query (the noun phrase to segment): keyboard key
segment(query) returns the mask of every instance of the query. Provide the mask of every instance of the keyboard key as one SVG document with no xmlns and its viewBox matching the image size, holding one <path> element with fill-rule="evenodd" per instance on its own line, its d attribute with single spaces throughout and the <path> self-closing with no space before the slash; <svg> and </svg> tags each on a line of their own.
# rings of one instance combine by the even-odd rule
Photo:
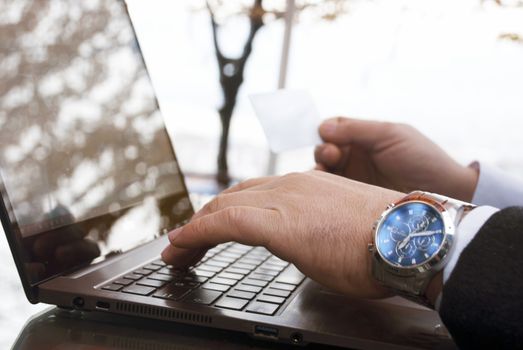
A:
<svg viewBox="0 0 523 350">
<path fill-rule="evenodd" d="M 268 263 L 264 263 L 259 267 L 264 269 L 273 270 L 279 272 L 285 269 L 286 266 L 276 265 L 275 265 Z"/>
<path fill-rule="evenodd" d="M 166 283 L 167 282 L 158 280 L 150 279 L 147 278 L 138 282 L 137 281 L 137 285 L 153 287 L 159 288 L 166 284 Z"/>
<path fill-rule="evenodd" d="M 209 260 L 207 259 L 213 258 L 211 257 L 215 254 L 207 252 L 201 260 L 202 261 Z"/>
<path fill-rule="evenodd" d="M 140 279 L 144 276 L 143 275 L 139 275 L 131 273 L 132 274 L 128 274 L 122 277 L 125 279 L 127 279 L 135 281 Z"/>
<path fill-rule="evenodd" d="M 199 284 L 198 282 L 187 280 L 177 280 L 169 284 L 176 287 L 183 287 L 194 288 L 198 286 Z"/>
<path fill-rule="evenodd" d="M 110 285 L 103 286 L 102 289 L 105 290 L 114 291 L 118 291 L 123 287 L 122 285 L 112 284 L 108 284 Z"/>
<path fill-rule="evenodd" d="M 281 297 L 286 298 L 290 296 L 292 292 L 288 291 L 279 289 L 267 288 L 263 293 L 263 294 Z"/>
<path fill-rule="evenodd" d="M 247 255 L 249 258 L 252 257 L 262 258 L 263 260 L 270 256 L 271 254 L 271 253 L 265 250 L 259 250 L 255 249 L 251 251 L 250 251 L 248 255 Z"/>
<path fill-rule="evenodd" d="M 238 280 L 234 280 L 226 278 L 214 277 L 216 278 L 211 279 L 209 282 L 226 285 L 231 286 L 236 284 Z"/>
<path fill-rule="evenodd" d="M 174 300 L 180 299 L 190 291 L 192 290 L 193 286 L 184 285 L 180 285 L 175 282 L 174 283 L 170 283 L 161 289 L 158 290 L 153 296 L 160 298 Z"/>
<path fill-rule="evenodd" d="M 195 303 L 209 305 L 211 304 L 222 295 L 222 293 L 218 291 L 202 289 L 197 289 L 195 290 L 194 290 L 185 297 L 184 300 Z"/>
<path fill-rule="evenodd" d="M 236 247 L 232 247 L 228 249 L 227 250 L 228 253 L 232 253 L 237 254 L 241 256 L 248 252 L 250 250 L 246 250 L 238 249 Z"/>
<path fill-rule="evenodd" d="M 226 272 L 225 272 L 218 274 L 218 276 L 216 277 L 223 278 L 231 279 L 235 280 L 239 280 L 243 279 L 244 276 L 243 275 Z"/>
<path fill-rule="evenodd" d="M 190 275 L 185 276 L 184 279 L 185 280 L 191 281 L 199 283 L 203 283 L 207 281 L 208 279 L 208 278 L 200 276 L 198 276 L 190 274 Z"/>
<path fill-rule="evenodd" d="M 156 271 L 162 268 L 163 267 L 153 264 L 148 264 L 143 267 L 143 269 L 154 271 Z"/>
<path fill-rule="evenodd" d="M 233 244 L 228 250 L 236 250 L 240 251 L 245 252 L 249 251 L 253 249 L 251 246 L 243 245 L 244 244 L 235 243 L 237 244 Z"/>
<path fill-rule="evenodd" d="M 119 279 L 112 282 L 115 284 L 126 286 L 129 285 L 133 283 L 133 280 L 127 279 Z"/>
<path fill-rule="evenodd" d="M 228 273 L 233 273 L 237 274 L 246 275 L 250 273 L 250 270 L 246 269 L 231 267 L 224 271 Z"/>
<path fill-rule="evenodd" d="M 245 311 L 252 313 L 267 315 L 272 315 L 276 312 L 280 305 L 254 301 L 256 302 L 254 302 L 249 304 Z"/>
<path fill-rule="evenodd" d="M 213 277 L 216 274 L 213 272 L 202 270 L 201 270 L 198 268 L 195 269 L 193 269 L 192 272 L 194 275 L 202 277 L 209 278 Z"/>
<path fill-rule="evenodd" d="M 289 263 L 285 261 L 275 257 L 272 257 L 266 261 L 266 263 L 274 265 L 279 266 L 285 267 L 289 265 Z"/>
<path fill-rule="evenodd" d="M 261 280 L 246 278 L 248 279 L 243 280 L 242 283 L 249 285 L 257 286 L 261 287 L 265 287 L 268 283 L 269 282 Z"/>
<path fill-rule="evenodd" d="M 144 276 L 151 274 L 153 272 L 150 270 L 148 270 L 141 268 L 139 269 L 138 269 L 132 272 L 135 274 L 141 275 L 145 275 Z"/>
<path fill-rule="evenodd" d="M 293 265 L 291 265 L 285 269 L 277 278 L 276 276 L 275 282 L 277 282 L 295 285 L 299 285 L 305 278 L 305 276 Z"/>
<path fill-rule="evenodd" d="M 232 257 L 223 256 L 220 252 L 220 254 L 214 257 L 213 256 L 213 260 L 226 262 L 227 263 L 229 264 L 237 260 L 236 258 L 230 258 Z"/>
<path fill-rule="evenodd" d="M 237 298 L 249 300 L 252 300 L 255 296 L 256 294 L 254 293 L 237 290 L 233 290 L 227 294 L 227 296 Z"/>
<path fill-rule="evenodd" d="M 209 250 L 208 251 L 206 254 L 206 255 L 208 254 L 209 255 L 213 255 L 218 253 L 223 250 L 223 248 L 218 246 Z"/>
<path fill-rule="evenodd" d="M 248 300 L 233 298 L 225 297 L 221 299 L 214 305 L 217 307 L 235 310 L 239 310 L 243 309 L 248 302 Z"/>
<path fill-rule="evenodd" d="M 226 285 L 220 284 L 216 284 L 208 282 L 202 285 L 202 288 L 216 291 L 225 292 L 229 290 L 230 288 L 231 287 Z"/>
<path fill-rule="evenodd" d="M 159 260 L 157 260 L 151 263 L 152 264 L 157 265 L 163 267 L 167 265 L 168 264 L 164 263 L 160 258 Z"/>
<path fill-rule="evenodd" d="M 221 271 L 223 268 L 206 264 L 200 264 L 202 265 L 198 265 L 198 269 L 199 269 L 216 273 Z"/>
<path fill-rule="evenodd" d="M 260 295 L 262 296 L 258 296 L 257 299 L 259 301 L 267 302 L 277 304 L 282 304 L 285 302 L 285 298 L 275 296 L 265 295 Z"/>
<path fill-rule="evenodd" d="M 215 266 L 223 268 L 227 267 L 231 264 L 226 262 L 221 261 L 217 261 L 213 259 L 205 261 L 207 265 L 210 265 Z"/>
<path fill-rule="evenodd" d="M 271 286 L 271 288 L 283 290 L 293 292 L 296 287 L 295 285 L 280 283 L 273 283 Z"/>
<path fill-rule="evenodd" d="M 247 259 L 247 257 L 245 257 L 238 261 L 240 263 L 250 264 L 256 266 L 263 262 L 264 259 L 257 259 L 256 257 L 252 257 L 251 259 L 250 255 Z"/>
<path fill-rule="evenodd" d="M 246 291 L 246 292 L 259 293 L 262 289 L 262 287 L 256 286 L 247 285 L 243 284 L 239 284 L 239 285 L 235 287 L 235 290 Z"/>
<path fill-rule="evenodd" d="M 185 272 L 178 269 L 177 269 L 166 267 L 163 268 L 157 271 L 157 273 L 164 274 L 172 276 L 179 276 L 184 274 Z"/>
<path fill-rule="evenodd" d="M 277 263 L 280 263 L 289 264 L 288 262 L 276 256 L 272 256 L 269 260 L 269 261 Z"/>
<path fill-rule="evenodd" d="M 167 282 L 169 282 L 173 280 L 175 278 L 172 276 L 163 274 L 155 273 L 148 276 L 149 279 L 152 279 Z"/>
<path fill-rule="evenodd" d="M 272 276 L 273 277 L 277 276 L 279 273 L 279 271 L 271 269 L 264 268 L 260 267 L 261 268 L 258 268 L 253 272 L 258 273 Z"/>
<path fill-rule="evenodd" d="M 242 253 L 232 252 L 231 252 L 227 250 L 227 251 L 220 253 L 220 256 L 222 256 L 235 259 L 235 260 L 239 258 L 243 255 Z"/>
<path fill-rule="evenodd" d="M 132 294 L 141 295 L 145 296 L 151 294 L 154 290 L 155 292 L 156 288 L 147 286 L 132 285 L 132 286 L 125 287 L 122 291 L 122 292 Z"/>
<path fill-rule="evenodd" d="M 251 271 L 256 268 L 257 265 L 249 264 L 238 262 L 231 265 L 231 267 L 238 268 L 247 269 L 245 270 Z"/>
<path fill-rule="evenodd" d="M 154 292 L 153 297 L 171 300 L 178 300 L 185 296 L 191 289 L 189 288 L 178 287 L 174 287 L 169 285 L 165 288 L 163 288 L 155 293 Z"/>
<path fill-rule="evenodd" d="M 266 281 L 270 281 L 275 277 L 273 276 L 263 274 L 255 273 L 254 273 L 250 275 L 249 274 L 249 279 L 250 278 L 258 280 Z"/>
</svg>

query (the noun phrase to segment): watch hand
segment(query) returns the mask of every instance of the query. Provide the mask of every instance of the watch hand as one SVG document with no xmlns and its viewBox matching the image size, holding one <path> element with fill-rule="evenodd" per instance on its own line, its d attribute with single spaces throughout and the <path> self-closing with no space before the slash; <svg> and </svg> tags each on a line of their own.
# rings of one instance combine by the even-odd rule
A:
<svg viewBox="0 0 523 350">
<path fill-rule="evenodd" d="M 407 245 L 410 240 L 411 236 L 409 235 L 406 237 L 399 243 L 398 248 L 398 249 L 402 249 Z"/>
<path fill-rule="evenodd" d="M 426 236 L 429 236 L 437 233 L 441 233 L 441 230 L 427 230 L 429 231 L 424 231 L 413 233 L 412 233 L 402 240 L 398 246 L 399 249 L 402 249 L 407 245 L 411 238 Z"/>
<path fill-rule="evenodd" d="M 414 237 L 428 236 L 431 235 L 438 233 L 441 233 L 441 229 L 439 230 L 431 230 L 414 233 L 410 235 L 411 238 Z"/>
</svg>

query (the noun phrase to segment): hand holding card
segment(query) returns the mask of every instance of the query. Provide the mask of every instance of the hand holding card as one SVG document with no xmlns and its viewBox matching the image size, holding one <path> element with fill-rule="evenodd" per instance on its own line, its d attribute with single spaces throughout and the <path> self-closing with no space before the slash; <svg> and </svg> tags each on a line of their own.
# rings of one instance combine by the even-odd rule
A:
<svg viewBox="0 0 523 350">
<path fill-rule="evenodd" d="M 302 90 L 280 90 L 270 93 L 251 95 L 250 98 L 257 116 L 261 124 L 266 136 L 271 150 L 276 153 L 298 148 L 317 145 L 322 143 L 318 130 L 321 120 L 318 112 L 310 94 Z"/>
</svg>

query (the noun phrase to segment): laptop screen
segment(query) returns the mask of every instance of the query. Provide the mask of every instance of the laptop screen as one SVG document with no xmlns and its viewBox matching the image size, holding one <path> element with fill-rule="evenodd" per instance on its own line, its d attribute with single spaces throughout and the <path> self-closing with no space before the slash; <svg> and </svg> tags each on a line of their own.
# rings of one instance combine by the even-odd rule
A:
<svg viewBox="0 0 523 350">
<path fill-rule="evenodd" d="M 1 217 L 24 282 L 34 285 L 53 276 L 96 262 L 113 253 L 126 251 L 151 240 L 164 232 L 185 222 L 194 213 L 167 133 L 158 106 L 126 8 L 124 1 L 14 0 L 0 2 L 0 168 L 3 205 Z"/>
</svg>

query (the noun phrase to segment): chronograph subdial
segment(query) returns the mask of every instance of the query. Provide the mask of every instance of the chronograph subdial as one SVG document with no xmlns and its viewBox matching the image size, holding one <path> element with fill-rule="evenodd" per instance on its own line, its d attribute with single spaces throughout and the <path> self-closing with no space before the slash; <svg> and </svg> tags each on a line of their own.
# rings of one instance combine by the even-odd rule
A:
<svg viewBox="0 0 523 350">
<path fill-rule="evenodd" d="M 432 244 L 434 244 L 435 240 L 435 236 L 433 235 L 429 235 L 431 236 L 427 236 L 417 237 L 412 240 L 412 241 L 416 248 L 423 252 L 427 251 Z"/>
<path fill-rule="evenodd" d="M 409 234 L 411 230 L 410 229 L 408 225 L 403 223 L 399 223 L 394 225 L 386 227 L 389 231 L 390 237 L 391 240 L 395 242 L 400 242 L 404 240 Z"/>
<path fill-rule="evenodd" d="M 397 254 L 399 259 L 398 260 L 400 261 L 404 258 L 409 258 L 413 256 L 416 252 L 416 246 L 411 242 L 410 242 L 406 244 L 402 246 L 401 247 L 398 243 L 395 248 L 396 254 Z"/>
<path fill-rule="evenodd" d="M 411 232 L 418 232 L 426 230 L 427 228 L 430 224 L 430 219 L 428 215 L 426 214 L 418 214 L 411 217 L 410 217 L 408 221 L 408 225 L 411 230 Z"/>
</svg>

